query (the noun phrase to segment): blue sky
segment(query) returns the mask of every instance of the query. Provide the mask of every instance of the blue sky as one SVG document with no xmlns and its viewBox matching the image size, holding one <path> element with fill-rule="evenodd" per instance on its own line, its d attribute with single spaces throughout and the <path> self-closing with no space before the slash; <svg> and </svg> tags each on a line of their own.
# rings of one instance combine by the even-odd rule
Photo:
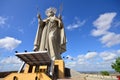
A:
<svg viewBox="0 0 120 80">
<path fill-rule="evenodd" d="M 65 30 L 67 38 L 67 51 L 61 55 L 69 58 L 68 59 L 64 58 L 65 63 L 67 68 L 68 67 L 79 71 L 99 71 L 106 70 L 111 71 L 111 63 L 115 61 L 115 58 L 119 56 L 120 54 L 120 4 L 119 6 L 120 1 L 118 0 L 90 0 L 92 1 L 86 0 L 74 0 L 76 1 L 70 0 L 1 0 L 0 3 L 0 71 L 13 70 L 18 70 L 20 66 L 21 62 L 19 59 L 14 56 L 16 50 L 20 52 L 22 52 L 25 50 L 32 51 L 33 47 L 34 40 L 36 33 L 38 23 L 37 22 L 37 18 L 36 16 L 38 11 L 37 10 L 37 6 L 43 20 L 46 17 L 45 12 L 46 9 L 50 7 L 56 7 L 58 12 L 57 13 L 58 16 L 60 4 L 63 4 L 63 9 L 62 14 L 64 25 Z"/>
</svg>

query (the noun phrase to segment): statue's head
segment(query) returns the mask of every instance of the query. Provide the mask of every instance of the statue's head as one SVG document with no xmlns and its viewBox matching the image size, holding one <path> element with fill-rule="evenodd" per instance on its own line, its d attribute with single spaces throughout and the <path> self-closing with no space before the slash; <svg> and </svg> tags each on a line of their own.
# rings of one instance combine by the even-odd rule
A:
<svg viewBox="0 0 120 80">
<path fill-rule="evenodd" d="M 56 14 L 57 10 L 56 8 L 51 7 L 47 9 L 45 13 L 48 17 L 53 16 Z"/>
</svg>

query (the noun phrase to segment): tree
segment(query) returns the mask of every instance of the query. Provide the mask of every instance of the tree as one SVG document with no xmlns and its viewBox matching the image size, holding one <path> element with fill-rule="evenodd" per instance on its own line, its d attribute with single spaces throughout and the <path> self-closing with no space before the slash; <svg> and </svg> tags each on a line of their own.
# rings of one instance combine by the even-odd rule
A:
<svg viewBox="0 0 120 80">
<path fill-rule="evenodd" d="M 116 60 L 114 63 L 113 62 L 111 66 L 115 71 L 120 73 L 120 57 L 116 58 Z"/>
<path fill-rule="evenodd" d="M 104 76 L 109 76 L 109 72 L 107 71 L 101 71 L 100 73 Z"/>
</svg>

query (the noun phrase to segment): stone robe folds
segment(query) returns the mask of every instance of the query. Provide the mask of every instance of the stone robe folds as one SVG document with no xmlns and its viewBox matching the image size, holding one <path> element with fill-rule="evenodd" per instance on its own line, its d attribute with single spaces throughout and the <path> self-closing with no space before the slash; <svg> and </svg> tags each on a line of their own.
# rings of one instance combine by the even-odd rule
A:
<svg viewBox="0 0 120 80">
<path fill-rule="evenodd" d="M 66 38 L 63 25 L 62 21 L 58 18 L 54 16 L 53 17 L 49 17 L 46 19 L 42 21 L 41 19 L 38 19 L 38 27 L 35 40 L 34 43 L 34 49 L 36 48 L 35 52 L 36 51 L 43 51 L 47 50 L 51 57 L 51 58 L 55 57 L 55 59 L 61 59 L 61 58 L 60 54 L 66 51 Z"/>
</svg>

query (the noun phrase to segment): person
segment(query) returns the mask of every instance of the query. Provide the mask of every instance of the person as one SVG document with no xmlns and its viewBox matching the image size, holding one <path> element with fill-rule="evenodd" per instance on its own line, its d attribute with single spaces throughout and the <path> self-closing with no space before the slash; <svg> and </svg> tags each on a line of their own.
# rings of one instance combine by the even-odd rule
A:
<svg viewBox="0 0 120 80">
<path fill-rule="evenodd" d="M 57 59 L 61 59 L 61 53 L 62 53 L 66 51 L 66 37 L 63 24 L 61 17 L 62 16 L 56 17 L 55 15 L 57 10 L 56 9 L 56 8 L 51 7 L 47 9 L 45 13 L 46 13 L 47 17 L 46 19 L 42 20 L 40 14 L 37 15 L 38 19 L 38 27 L 34 43 L 34 51 L 48 51 L 48 54 L 49 52 L 51 58 Z"/>
</svg>

